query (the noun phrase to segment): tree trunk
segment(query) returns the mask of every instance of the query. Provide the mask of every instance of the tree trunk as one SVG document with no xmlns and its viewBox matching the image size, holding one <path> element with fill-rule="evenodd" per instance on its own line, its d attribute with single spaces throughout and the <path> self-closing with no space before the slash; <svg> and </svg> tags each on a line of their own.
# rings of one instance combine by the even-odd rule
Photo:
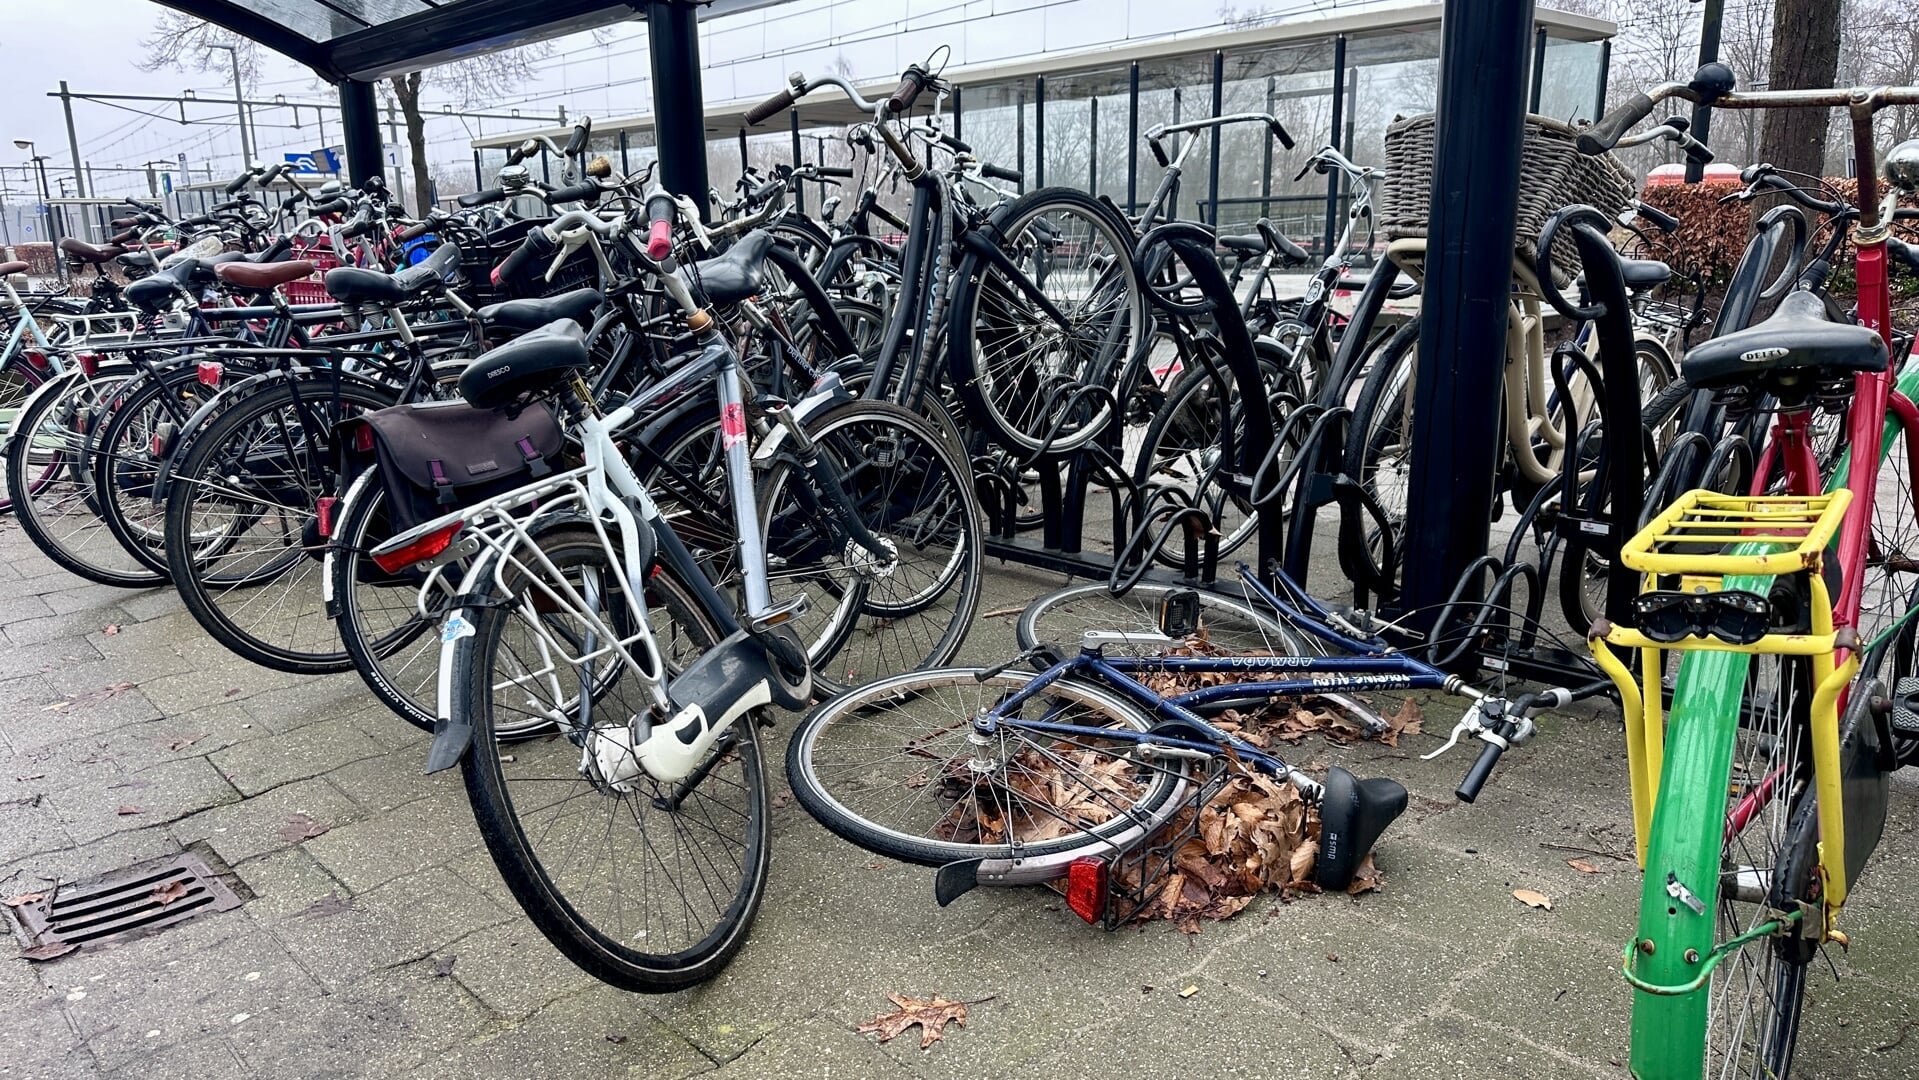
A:
<svg viewBox="0 0 1919 1080">
<path fill-rule="evenodd" d="M 422 218 L 431 211 L 431 181 L 424 132 L 424 119 L 419 107 L 422 73 L 416 72 L 401 76 L 395 76 L 390 80 L 405 123 L 413 174 L 413 190 L 416 214 Z"/>
<path fill-rule="evenodd" d="M 1768 90 L 1827 88 L 1833 85 L 1839 60 L 1842 0 L 1775 0 Z M 1770 109 L 1765 111 L 1758 158 L 1781 169 L 1818 176 L 1824 173 L 1825 152 L 1833 114 L 1822 109 Z M 1860 168 L 1872 168 L 1874 163 L 1866 162 Z"/>
</svg>

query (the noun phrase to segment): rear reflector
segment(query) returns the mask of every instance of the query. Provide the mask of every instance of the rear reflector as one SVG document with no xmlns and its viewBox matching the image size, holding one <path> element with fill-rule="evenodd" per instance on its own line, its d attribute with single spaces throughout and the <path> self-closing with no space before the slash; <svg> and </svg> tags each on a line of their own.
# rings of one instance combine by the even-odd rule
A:
<svg viewBox="0 0 1919 1080">
<path fill-rule="evenodd" d="M 97 374 L 101 356 L 97 353 L 83 352 L 75 354 L 75 360 L 85 375 L 91 377 Z"/>
<path fill-rule="evenodd" d="M 423 535 L 405 546 L 386 553 L 374 553 L 372 557 L 375 564 L 388 573 L 399 573 L 411 565 L 431 559 L 445 551 L 451 544 L 453 539 L 463 527 L 464 522 L 454 522 L 437 530 Z"/>
<path fill-rule="evenodd" d="M 1069 908 L 1089 923 L 1098 924 L 1104 919 L 1108 893 L 1108 863 L 1103 857 L 1083 856 L 1072 861 L 1068 866 L 1066 899 Z"/>
<path fill-rule="evenodd" d="M 224 370 L 223 364 L 217 361 L 207 360 L 198 361 L 197 370 L 198 381 L 203 385 L 217 388 L 222 381 Z"/>
<path fill-rule="evenodd" d="M 39 369 L 45 369 L 49 367 L 50 363 L 45 353 L 35 349 L 25 349 L 23 352 L 26 360 L 33 367 Z"/>
<path fill-rule="evenodd" d="M 335 514 L 339 498 L 331 496 L 322 496 L 316 502 L 319 535 L 323 538 L 331 538 L 333 534 Z"/>
</svg>

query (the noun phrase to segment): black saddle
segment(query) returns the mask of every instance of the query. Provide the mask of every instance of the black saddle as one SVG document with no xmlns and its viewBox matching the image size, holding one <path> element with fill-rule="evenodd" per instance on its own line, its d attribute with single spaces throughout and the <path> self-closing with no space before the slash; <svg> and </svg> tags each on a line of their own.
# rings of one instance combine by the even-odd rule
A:
<svg viewBox="0 0 1919 1080">
<path fill-rule="evenodd" d="M 158 267 L 158 262 L 174 252 L 175 248 L 170 245 L 129 251 L 116 256 L 114 262 L 129 270 L 138 270 L 151 271 Z"/>
<path fill-rule="evenodd" d="M 1669 266 L 1662 261 L 1624 259 L 1622 263 L 1622 275 L 1624 284 L 1630 291 L 1637 292 L 1648 290 L 1664 284 L 1673 276 Z"/>
<path fill-rule="evenodd" d="M 392 274 L 354 267 L 339 267 L 327 272 L 324 281 L 326 292 L 341 304 L 369 304 L 384 305 L 401 303 L 417 295 L 430 285 L 448 279 L 458 266 L 460 251 L 454 244 L 444 244 L 421 263 Z"/>
<path fill-rule="evenodd" d="M 1262 255 L 1269 249 L 1265 238 L 1257 234 L 1247 235 L 1217 236 L 1215 241 L 1217 248 L 1246 256 Z"/>
<path fill-rule="evenodd" d="M 691 278 L 698 283 L 710 302 L 719 306 L 730 305 L 754 296 L 762 289 L 765 257 L 775 241 L 773 234 L 763 230 L 757 230 L 746 235 L 720 256 L 699 262 L 692 269 Z"/>
<path fill-rule="evenodd" d="M 487 352 L 474 360 L 459 376 L 458 385 L 462 397 L 476 408 L 489 409 L 510 405 L 545 392 L 560 384 L 569 373 L 589 366 L 589 355 L 580 324 L 570 319 L 559 319 Z"/>
<path fill-rule="evenodd" d="M 1712 388 L 1764 381 L 1786 399 L 1796 385 L 1810 388 L 1815 379 L 1802 377 L 1884 371 L 1888 364 L 1888 351 L 1880 334 L 1866 327 L 1829 321 L 1823 299 L 1811 292 L 1796 291 L 1786 295 L 1773 315 L 1755 326 L 1704 342 L 1690 350 L 1682 360 L 1682 375 L 1693 387 Z"/>
<path fill-rule="evenodd" d="M 486 326 L 518 330 L 534 330 L 564 318 L 587 326 L 595 310 L 603 303 L 603 295 L 593 288 L 583 288 L 549 298 L 521 299 L 502 302 L 478 309 L 477 314 Z"/>
</svg>

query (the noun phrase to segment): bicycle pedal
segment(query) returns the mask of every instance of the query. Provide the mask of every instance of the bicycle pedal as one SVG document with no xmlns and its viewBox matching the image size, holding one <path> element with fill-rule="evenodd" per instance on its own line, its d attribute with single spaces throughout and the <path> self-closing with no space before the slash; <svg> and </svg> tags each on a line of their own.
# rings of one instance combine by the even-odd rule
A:
<svg viewBox="0 0 1919 1080">
<path fill-rule="evenodd" d="M 809 603 L 807 595 L 802 592 L 786 600 L 774 604 L 766 613 L 751 621 L 750 629 L 757 633 L 798 618 L 804 615 L 808 609 Z"/>
<path fill-rule="evenodd" d="M 1919 738 L 1919 678 L 1905 677 L 1897 680 L 1894 687 L 1891 724 L 1894 731 L 1903 736 Z"/>
</svg>

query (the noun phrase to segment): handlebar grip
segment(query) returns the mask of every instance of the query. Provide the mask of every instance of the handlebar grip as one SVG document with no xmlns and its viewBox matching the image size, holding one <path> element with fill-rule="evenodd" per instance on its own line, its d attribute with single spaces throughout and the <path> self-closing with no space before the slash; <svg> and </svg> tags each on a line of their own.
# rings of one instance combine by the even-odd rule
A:
<svg viewBox="0 0 1919 1080">
<path fill-rule="evenodd" d="M 1494 743 L 1485 743 L 1479 757 L 1455 792 L 1458 799 L 1469 804 L 1475 802 L 1480 792 L 1503 753 L 1505 748 Z"/>
<path fill-rule="evenodd" d="M 191 227 L 215 224 L 214 219 L 207 215 L 197 215 L 180 220 L 176 224 L 181 227 Z"/>
<path fill-rule="evenodd" d="M 843 178 L 853 178 L 854 170 L 850 167 L 819 166 L 814 169 L 815 173 L 820 177 Z"/>
<path fill-rule="evenodd" d="M 1664 232 L 1669 233 L 1676 232 L 1680 225 L 1680 221 L 1677 217 L 1652 206 L 1641 203 L 1635 207 L 1636 214 L 1650 221 Z"/>
<path fill-rule="evenodd" d="M 1277 138 L 1284 148 L 1290 150 L 1295 147 L 1294 139 L 1278 120 L 1274 119 L 1270 122 L 1269 127 L 1272 135 Z"/>
<path fill-rule="evenodd" d="M 755 126 L 775 115 L 791 108 L 795 100 L 792 89 L 788 87 L 746 113 L 744 119 L 749 126 Z"/>
<path fill-rule="evenodd" d="M 973 148 L 968 144 L 948 134 L 941 133 L 937 140 L 953 152 L 969 154 L 973 153 Z"/>
<path fill-rule="evenodd" d="M 1900 264 L 1912 271 L 1919 272 L 1919 249 L 1895 237 L 1888 237 L 1886 241 L 1887 254 L 1890 260 Z"/>
<path fill-rule="evenodd" d="M 903 74 L 899 84 L 886 100 L 887 110 L 894 115 L 908 111 L 924 88 L 927 74 L 923 68 L 916 64 L 909 66 Z"/>
<path fill-rule="evenodd" d="M 649 225 L 646 247 L 647 256 L 657 262 L 666 259 L 671 254 L 671 232 L 676 213 L 676 205 L 672 196 L 663 192 L 650 197 L 647 202 L 647 210 Z"/>
<path fill-rule="evenodd" d="M 412 226 L 396 234 L 395 239 L 402 243 L 410 242 L 431 233 L 435 227 L 432 221 L 428 220 L 419 222 Z"/>
<path fill-rule="evenodd" d="M 541 262 L 550 259 L 558 245 L 546 236 L 543 228 L 535 228 L 528 233 L 520 245 L 492 271 L 491 282 L 497 286 L 504 281 L 510 284 L 523 278 Z"/>
<path fill-rule="evenodd" d="M 252 178 L 252 173 L 248 170 L 226 184 L 223 190 L 228 195 L 237 194 Z"/>
<path fill-rule="evenodd" d="M 544 193 L 543 197 L 548 204 L 556 203 L 580 201 L 596 201 L 601 189 L 597 181 L 587 180 L 567 187 L 555 189 Z"/>
<path fill-rule="evenodd" d="M 590 121 L 584 120 L 575 127 L 571 137 L 564 149 L 565 156 L 572 157 L 578 156 L 586 147 L 590 136 Z"/>
<path fill-rule="evenodd" d="M 118 229 L 128 229 L 132 228 L 137 224 L 135 219 L 129 217 L 113 218 L 109 223 L 111 227 Z"/>
<path fill-rule="evenodd" d="M 478 191 L 459 196 L 457 200 L 458 204 L 465 208 L 469 208 L 501 201 L 506 197 L 503 189 L 495 187 Z"/>
<path fill-rule="evenodd" d="M 138 230 L 128 229 L 109 237 L 108 243 L 111 244 L 127 244 L 132 242 L 138 238 Z"/>
<path fill-rule="evenodd" d="M 748 201 L 755 204 L 761 204 L 778 196 L 786 187 L 786 181 L 782 178 L 774 178 L 766 181 L 757 186 L 748 196 Z"/>
<path fill-rule="evenodd" d="M 350 238 L 368 234 L 374 230 L 376 224 L 371 218 L 366 219 L 358 219 L 349 223 L 341 229 L 340 234 L 343 238 Z"/>
<path fill-rule="evenodd" d="M 343 198 L 338 198 L 315 203 L 309 207 L 309 214 L 316 216 L 326 214 L 342 214 L 349 210 L 351 205 L 349 201 Z"/>
<path fill-rule="evenodd" d="M 1716 158 L 1712 150 L 1697 139 L 1686 135 L 1684 143 L 1685 151 L 1688 159 L 1701 165 L 1711 164 Z"/>
<path fill-rule="evenodd" d="M 1625 133 L 1649 115 L 1656 108 L 1654 100 L 1642 92 L 1635 94 L 1615 110 L 1578 134 L 1576 141 L 1579 151 L 1592 157 L 1611 149 Z"/>
<path fill-rule="evenodd" d="M 989 163 L 984 163 L 979 167 L 982 175 L 990 178 L 1012 183 L 1023 183 L 1023 172 Z"/>
</svg>

